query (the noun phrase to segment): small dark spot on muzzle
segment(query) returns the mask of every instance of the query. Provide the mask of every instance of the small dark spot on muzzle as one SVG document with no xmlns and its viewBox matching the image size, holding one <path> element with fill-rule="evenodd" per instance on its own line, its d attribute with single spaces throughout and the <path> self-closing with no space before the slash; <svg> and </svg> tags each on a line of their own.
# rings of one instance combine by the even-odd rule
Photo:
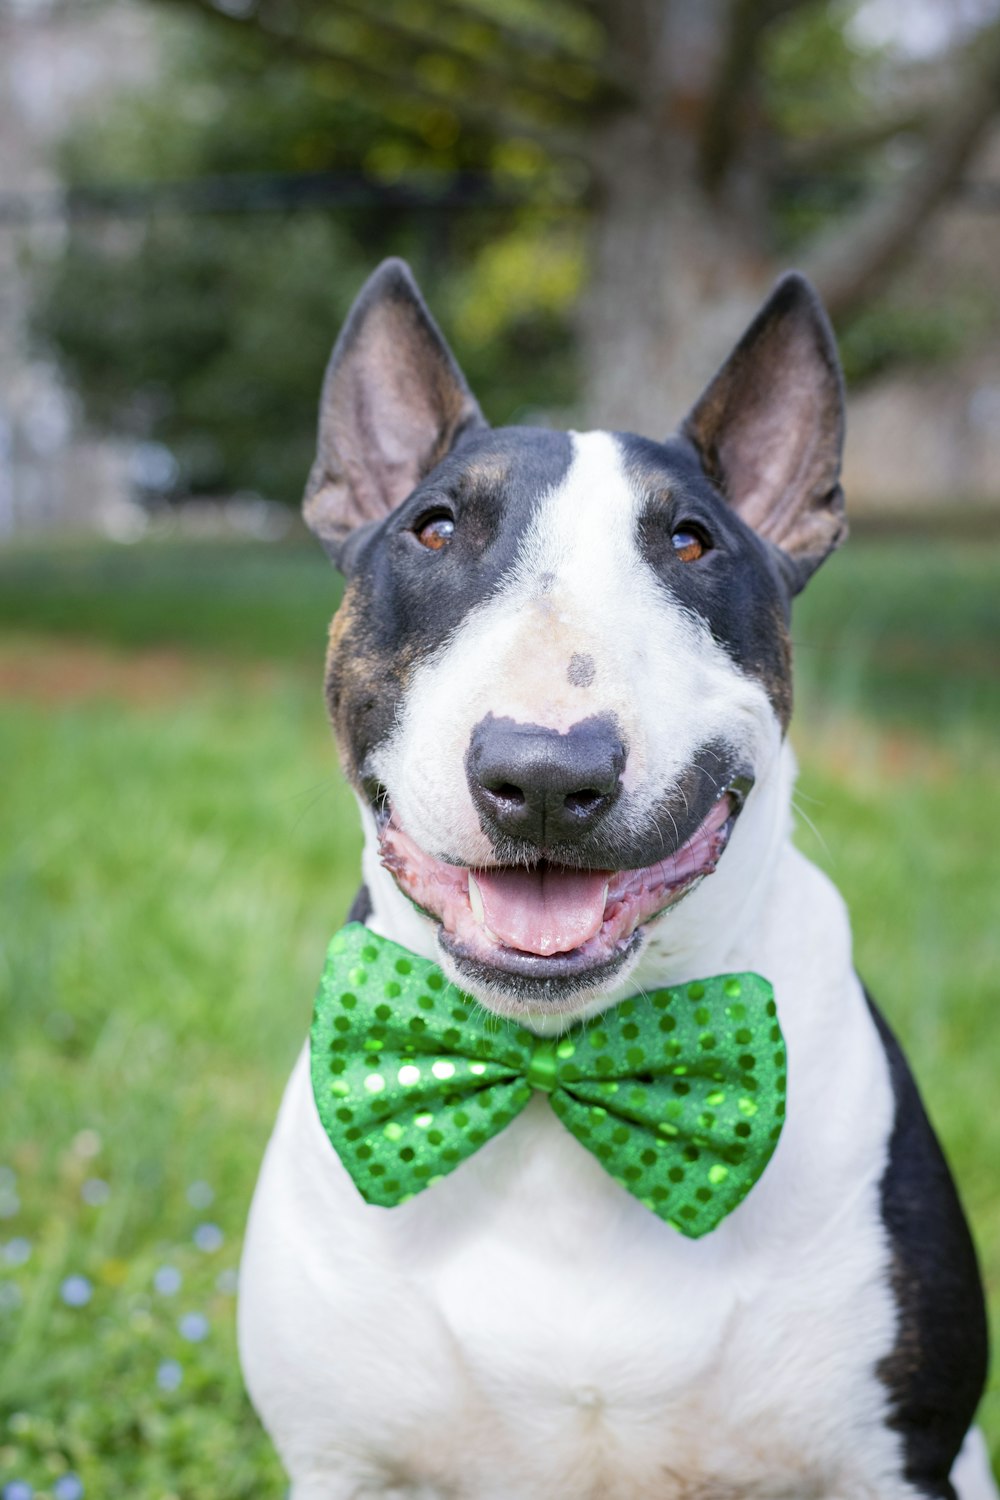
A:
<svg viewBox="0 0 1000 1500">
<path fill-rule="evenodd" d="M 589 654 L 574 653 L 570 659 L 567 672 L 567 679 L 571 685 L 582 688 L 589 687 L 593 682 L 596 670 L 594 660 Z"/>
</svg>

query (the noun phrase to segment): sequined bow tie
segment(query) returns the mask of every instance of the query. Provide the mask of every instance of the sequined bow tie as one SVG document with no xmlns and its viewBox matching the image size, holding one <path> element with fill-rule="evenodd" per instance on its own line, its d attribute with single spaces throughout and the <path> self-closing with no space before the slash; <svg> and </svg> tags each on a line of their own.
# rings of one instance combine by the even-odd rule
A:
<svg viewBox="0 0 1000 1500">
<path fill-rule="evenodd" d="M 371 1204 L 393 1207 L 440 1180 L 512 1121 L 536 1092 L 544 1093 L 561 1122 L 622 1186 L 680 1232 L 695 1239 L 712 1230 L 751 1191 L 776 1147 L 785 1112 L 786 1052 L 770 984 L 755 973 L 725 975 L 658 990 L 627 1000 L 556 1039 L 546 1039 L 491 1015 L 447 981 L 436 966 L 354 922 L 333 937 L 317 996 L 311 1038 L 312 1082 L 318 1113 L 331 1143 L 362 1195 Z"/>
</svg>

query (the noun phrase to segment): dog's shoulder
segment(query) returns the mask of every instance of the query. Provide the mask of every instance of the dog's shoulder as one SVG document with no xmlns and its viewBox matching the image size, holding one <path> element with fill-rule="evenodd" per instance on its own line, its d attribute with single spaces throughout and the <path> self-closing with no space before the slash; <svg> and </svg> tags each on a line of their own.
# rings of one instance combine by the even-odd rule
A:
<svg viewBox="0 0 1000 1500">
<path fill-rule="evenodd" d="M 871 1012 L 886 1054 L 895 1103 L 895 1114 L 881 1190 L 881 1211 L 891 1245 L 893 1290 L 900 1314 L 895 1348 L 882 1362 L 878 1373 L 889 1391 L 893 1424 L 903 1439 L 907 1479 L 933 1495 L 949 1493 L 933 1486 L 946 1480 L 973 1417 L 985 1383 L 987 1360 L 986 1316 L 973 1242 L 946 1159 L 929 1121 L 916 1084 L 898 1041 L 867 990 Z"/>
</svg>

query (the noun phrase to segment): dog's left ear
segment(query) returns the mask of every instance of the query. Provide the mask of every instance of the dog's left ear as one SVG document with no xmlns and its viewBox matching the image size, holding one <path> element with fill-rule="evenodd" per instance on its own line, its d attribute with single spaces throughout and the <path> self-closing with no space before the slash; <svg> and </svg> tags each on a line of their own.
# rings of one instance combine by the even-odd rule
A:
<svg viewBox="0 0 1000 1500">
<path fill-rule="evenodd" d="M 378 267 L 361 290 L 336 343 L 325 376 L 321 400 L 317 455 L 310 474 L 303 503 L 304 518 L 337 561 L 345 541 L 360 526 L 383 518 L 396 508 L 450 449 L 465 430 L 487 425 L 405 262 L 389 258 Z"/>
<path fill-rule="evenodd" d="M 794 592 L 848 533 L 839 478 L 844 428 L 843 382 L 833 334 L 817 294 L 805 278 L 794 272 L 783 277 L 730 356 L 685 419 L 680 432 L 695 444 L 705 471 L 739 515 L 762 536 L 777 545 L 788 561 L 783 569 Z"/>
</svg>

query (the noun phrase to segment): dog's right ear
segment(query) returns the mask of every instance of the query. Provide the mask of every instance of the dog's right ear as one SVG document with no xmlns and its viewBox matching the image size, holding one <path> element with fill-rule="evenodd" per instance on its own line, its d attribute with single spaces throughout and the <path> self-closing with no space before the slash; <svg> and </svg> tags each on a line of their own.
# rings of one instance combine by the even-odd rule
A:
<svg viewBox="0 0 1000 1500">
<path fill-rule="evenodd" d="M 303 505 L 304 519 L 336 561 L 347 538 L 357 528 L 392 512 L 452 447 L 463 432 L 486 423 L 405 262 L 391 258 L 380 265 L 363 287 L 336 342 L 325 376 L 321 400 L 317 454 L 308 481 Z"/>
</svg>

